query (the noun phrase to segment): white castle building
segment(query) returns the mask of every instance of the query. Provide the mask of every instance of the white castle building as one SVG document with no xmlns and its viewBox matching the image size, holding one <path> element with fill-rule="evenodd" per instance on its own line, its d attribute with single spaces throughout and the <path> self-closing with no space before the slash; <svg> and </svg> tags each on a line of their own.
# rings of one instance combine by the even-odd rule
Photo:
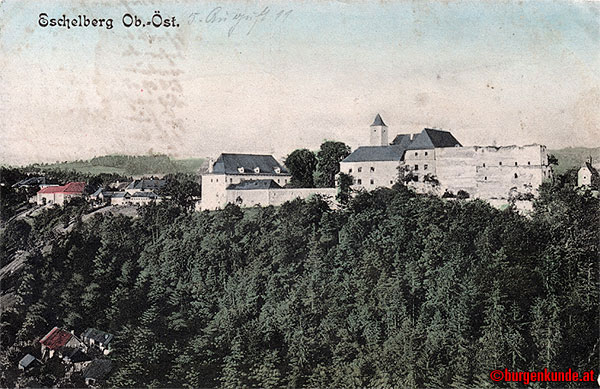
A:
<svg viewBox="0 0 600 389">
<path fill-rule="evenodd" d="M 335 198 L 337 190 L 333 188 L 283 188 L 291 181 L 291 176 L 283 165 L 270 155 L 240 154 L 223 153 L 214 162 L 209 160 L 209 172 L 202 176 L 202 197 L 200 205 L 201 210 L 209 210 L 220 209 L 231 203 L 244 207 L 278 205 L 296 198 L 306 198 L 312 195 L 318 194 L 331 199 Z"/>
<path fill-rule="evenodd" d="M 353 189 L 363 189 L 370 190 L 380 187 L 390 187 L 400 179 L 404 180 L 419 192 L 428 192 L 436 194 L 466 192 L 472 197 L 486 199 L 507 199 L 513 196 L 522 195 L 535 196 L 541 183 L 552 176 L 545 146 L 536 144 L 523 146 L 475 146 L 463 147 L 450 132 L 427 128 L 417 134 L 399 134 L 388 144 L 389 129 L 378 113 L 369 130 L 370 145 L 359 147 L 340 163 L 340 171 L 353 177 L 354 181 Z"/>
</svg>

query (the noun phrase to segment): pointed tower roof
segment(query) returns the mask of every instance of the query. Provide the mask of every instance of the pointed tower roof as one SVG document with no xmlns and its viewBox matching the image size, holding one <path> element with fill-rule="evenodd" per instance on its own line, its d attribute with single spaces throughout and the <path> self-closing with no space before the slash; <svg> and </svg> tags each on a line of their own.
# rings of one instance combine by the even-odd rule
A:
<svg viewBox="0 0 600 389">
<path fill-rule="evenodd" d="M 385 126 L 387 127 L 385 123 L 383 121 L 380 115 L 381 114 L 377 114 L 372 125 L 370 126 Z"/>
</svg>

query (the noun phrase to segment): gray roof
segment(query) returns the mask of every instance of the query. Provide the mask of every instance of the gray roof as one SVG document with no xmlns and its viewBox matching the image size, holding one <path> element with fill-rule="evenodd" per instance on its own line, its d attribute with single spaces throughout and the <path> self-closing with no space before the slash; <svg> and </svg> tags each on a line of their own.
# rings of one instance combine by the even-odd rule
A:
<svg viewBox="0 0 600 389">
<path fill-rule="evenodd" d="M 110 196 L 113 198 L 119 198 L 126 197 L 127 192 L 112 192 L 114 193 Z"/>
<path fill-rule="evenodd" d="M 85 379 L 92 378 L 96 380 L 100 380 L 104 378 L 110 372 L 112 368 L 112 364 L 111 360 L 105 359 L 96 359 L 90 362 L 82 371 L 82 374 Z"/>
<path fill-rule="evenodd" d="M 281 186 L 277 184 L 274 180 L 270 179 L 261 179 L 257 180 L 246 180 L 241 182 L 237 184 L 232 184 L 227 187 L 227 190 L 244 190 L 267 189 L 281 189 Z"/>
<path fill-rule="evenodd" d="M 149 192 L 136 192 L 131 195 L 131 198 L 148 198 L 155 199 L 159 197 L 157 194 L 151 191 L 147 191 Z"/>
<path fill-rule="evenodd" d="M 102 193 L 104 189 L 102 187 L 98 189 L 90 196 L 98 196 Z"/>
<path fill-rule="evenodd" d="M 165 186 L 166 182 L 165 180 L 155 179 L 142 179 L 138 180 L 133 180 L 127 187 L 127 189 L 145 190 L 147 189 L 151 190 L 156 189 L 160 189 Z"/>
<path fill-rule="evenodd" d="M 387 127 L 385 123 L 383 121 L 380 115 L 378 114 L 377 114 L 372 125 L 371 123 L 371 126 L 385 126 Z"/>
<path fill-rule="evenodd" d="M 406 147 L 395 145 L 388 146 L 362 146 L 358 148 L 341 162 L 351 162 L 374 161 L 400 161 L 402 158 Z"/>
<path fill-rule="evenodd" d="M 461 145 L 450 132 L 446 131 L 430 129 L 425 128 L 421 133 L 412 135 L 408 134 L 400 134 L 396 136 L 390 146 L 362 146 L 358 148 L 341 162 L 386 161 L 396 161 L 403 160 L 404 154 L 406 150 L 423 149 L 431 149 L 443 147 L 455 147 Z"/>
<path fill-rule="evenodd" d="M 38 177 L 30 177 L 22 180 L 12 185 L 12 187 L 31 186 L 46 184 L 46 178 L 42 176 Z"/>
<path fill-rule="evenodd" d="M 103 345 L 108 345 L 113 338 L 114 337 L 112 334 L 93 328 L 87 328 L 85 332 L 82 335 L 83 338 L 86 338 L 93 339 L 95 342 L 105 344 Z"/>
<path fill-rule="evenodd" d="M 411 143 L 411 139 L 415 139 L 418 134 L 398 134 L 394 139 L 392 142 L 392 145 L 397 145 L 401 146 L 406 147 Z"/>
<path fill-rule="evenodd" d="M 273 175 L 277 174 L 288 175 L 288 171 L 271 155 L 237 154 L 222 153 L 218 158 L 213 165 L 213 174 L 230 174 L 237 175 L 241 174 L 246 175 Z M 259 167 L 260 173 L 255 173 L 254 169 Z M 244 168 L 244 173 L 239 172 L 239 168 Z M 280 173 L 275 172 L 276 168 L 280 169 Z"/>
<path fill-rule="evenodd" d="M 426 128 L 421 133 L 416 136 L 408 146 L 407 149 L 411 150 L 420 149 L 429 149 L 462 146 L 450 132 L 441 130 L 430 129 Z"/>
<path fill-rule="evenodd" d="M 590 172 L 593 176 L 598 176 L 599 174 L 596 168 L 588 161 L 586 161 L 584 165 L 586 167 L 587 167 Z"/>
<path fill-rule="evenodd" d="M 24 368 L 28 367 L 31 363 L 35 361 L 36 359 L 33 355 L 29 354 L 27 354 L 19 361 L 19 365 L 23 367 Z"/>
</svg>

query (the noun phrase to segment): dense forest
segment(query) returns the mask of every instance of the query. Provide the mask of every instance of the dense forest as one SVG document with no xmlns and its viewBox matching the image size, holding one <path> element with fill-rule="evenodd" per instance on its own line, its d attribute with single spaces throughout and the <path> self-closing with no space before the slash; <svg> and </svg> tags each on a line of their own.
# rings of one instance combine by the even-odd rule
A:
<svg viewBox="0 0 600 389">
<path fill-rule="evenodd" d="M 29 259 L 16 284 L 17 304 L 1 311 L 1 386 L 15 386 L 15 365 L 54 325 L 81 332 L 87 327 L 95 327 L 117 335 L 112 356 L 115 366 L 105 386 L 114 387 L 408 387 L 499 387 L 489 379 L 490 370 L 506 368 L 513 371 L 554 370 L 597 371 L 599 363 L 599 277 L 600 201 L 589 192 L 574 189 L 572 174 L 543 185 L 532 214 L 524 216 L 512 209 L 498 210 L 479 200 L 449 200 L 415 194 L 402 185 L 357 195 L 340 209 L 332 209 L 324 199 L 296 200 L 277 207 L 243 209 L 231 204 L 221 211 L 194 212 L 172 202 L 141 207 L 137 217 L 103 214 L 82 222 L 87 205 L 81 202 L 46 210 L 29 224 L 19 220 L 4 225 L 1 236 L 9 255 L 24 249 Z M 43 369 L 35 378 L 43 385 L 76 385 L 50 369 Z M 57 225 L 77 223 L 69 232 L 57 232 Z M 567 383 L 542 383 L 540 387 L 566 387 Z"/>
</svg>

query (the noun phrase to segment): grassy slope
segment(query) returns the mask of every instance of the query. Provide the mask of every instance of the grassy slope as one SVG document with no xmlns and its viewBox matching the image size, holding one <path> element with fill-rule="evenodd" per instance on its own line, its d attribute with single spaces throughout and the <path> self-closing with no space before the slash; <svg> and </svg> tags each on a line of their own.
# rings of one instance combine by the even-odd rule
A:
<svg viewBox="0 0 600 389">
<path fill-rule="evenodd" d="M 153 169 L 150 163 L 143 173 L 133 173 L 124 167 L 97 165 L 90 163 L 90 161 L 76 161 L 72 162 L 64 162 L 38 166 L 44 170 L 72 170 L 77 172 L 89 174 L 112 173 L 125 175 L 154 174 L 161 175 L 166 173 L 163 171 L 157 171 Z M 188 159 L 181 159 L 179 160 L 171 159 L 175 168 L 174 173 L 195 173 L 199 171 L 204 163 L 206 159 L 198 158 L 190 158 Z"/>
</svg>

